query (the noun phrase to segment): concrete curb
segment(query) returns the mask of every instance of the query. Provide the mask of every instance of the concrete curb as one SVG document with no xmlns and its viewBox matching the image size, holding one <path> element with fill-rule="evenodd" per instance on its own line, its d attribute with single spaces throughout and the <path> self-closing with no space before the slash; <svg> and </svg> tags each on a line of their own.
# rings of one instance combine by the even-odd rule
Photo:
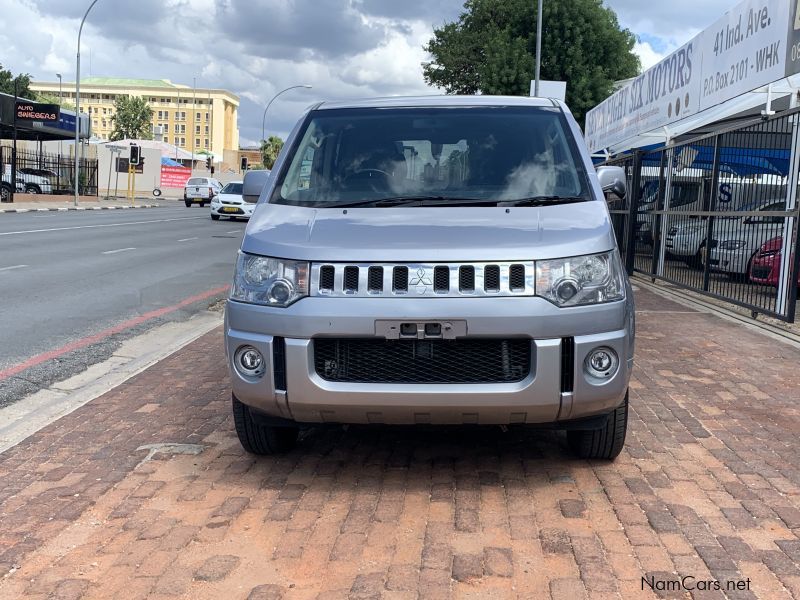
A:
<svg viewBox="0 0 800 600">
<path fill-rule="evenodd" d="M 159 208 L 160 204 L 141 204 L 132 206 L 124 205 L 89 207 L 65 207 L 43 208 L 6 209 L 0 209 L 0 213 L 16 213 L 39 212 L 53 212 L 76 211 L 110 210 L 119 209 L 153 208 Z"/>
</svg>

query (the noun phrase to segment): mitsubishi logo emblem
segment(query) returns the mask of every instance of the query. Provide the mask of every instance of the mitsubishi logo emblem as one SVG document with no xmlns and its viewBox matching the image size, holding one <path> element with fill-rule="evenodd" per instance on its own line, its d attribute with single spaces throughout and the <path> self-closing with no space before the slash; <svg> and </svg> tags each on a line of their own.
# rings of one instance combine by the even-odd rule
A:
<svg viewBox="0 0 800 600">
<path fill-rule="evenodd" d="M 409 286 L 415 286 L 417 294 L 424 294 L 432 283 L 429 275 L 424 268 L 419 268 L 412 277 L 409 282 Z"/>
</svg>

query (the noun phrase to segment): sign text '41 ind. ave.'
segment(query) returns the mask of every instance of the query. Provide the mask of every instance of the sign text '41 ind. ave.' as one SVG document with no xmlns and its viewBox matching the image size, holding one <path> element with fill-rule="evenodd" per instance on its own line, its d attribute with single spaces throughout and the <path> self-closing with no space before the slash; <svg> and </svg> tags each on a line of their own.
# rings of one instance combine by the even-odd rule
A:
<svg viewBox="0 0 800 600">
<path fill-rule="evenodd" d="M 639 135 L 669 125 L 701 111 L 778 80 L 800 70 L 800 0 L 743 0 L 695 38 L 646 71 L 587 113 L 585 135 L 588 147 L 593 152 L 618 145 Z"/>
</svg>

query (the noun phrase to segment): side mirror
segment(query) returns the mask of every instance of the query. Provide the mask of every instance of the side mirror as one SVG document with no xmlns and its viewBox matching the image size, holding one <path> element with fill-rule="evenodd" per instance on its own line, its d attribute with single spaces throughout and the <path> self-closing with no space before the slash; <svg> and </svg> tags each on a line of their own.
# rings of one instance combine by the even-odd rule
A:
<svg viewBox="0 0 800 600">
<path fill-rule="evenodd" d="M 252 170 L 245 172 L 243 180 L 243 198 L 245 202 L 253 204 L 257 203 L 259 197 L 267 182 L 270 175 L 271 171 L 267 170 Z"/>
<path fill-rule="evenodd" d="M 612 193 L 621 198 L 625 198 L 627 190 L 625 174 L 623 167 L 613 166 L 599 166 L 596 170 L 600 185 L 604 193 Z"/>
</svg>

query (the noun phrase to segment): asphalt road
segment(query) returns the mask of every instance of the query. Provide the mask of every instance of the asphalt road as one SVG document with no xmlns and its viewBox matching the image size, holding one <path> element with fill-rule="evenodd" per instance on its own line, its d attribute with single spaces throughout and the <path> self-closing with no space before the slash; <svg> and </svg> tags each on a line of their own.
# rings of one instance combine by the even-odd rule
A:
<svg viewBox="0 0 800 600">
<path fill-rule="evenodd" d="M 6 404 L 107 358 L 121 340 L 170 319 L 180 319 L 207 308 L 225 296 L 221 288 L 231 282 L 234 261 L 246 223 L 241 221 L 211 221 L 208 208 L 180 206 L 126 211 L 51 212 L 0 215 L 0 405 Z M 84 342 L 91 336 L 98 337 L 90 345 Z M 109 329 L 117 328 L 113 335 L 108 335 Z M 63 351 L 77 345 L 75 351 Z"/>
</svg>

